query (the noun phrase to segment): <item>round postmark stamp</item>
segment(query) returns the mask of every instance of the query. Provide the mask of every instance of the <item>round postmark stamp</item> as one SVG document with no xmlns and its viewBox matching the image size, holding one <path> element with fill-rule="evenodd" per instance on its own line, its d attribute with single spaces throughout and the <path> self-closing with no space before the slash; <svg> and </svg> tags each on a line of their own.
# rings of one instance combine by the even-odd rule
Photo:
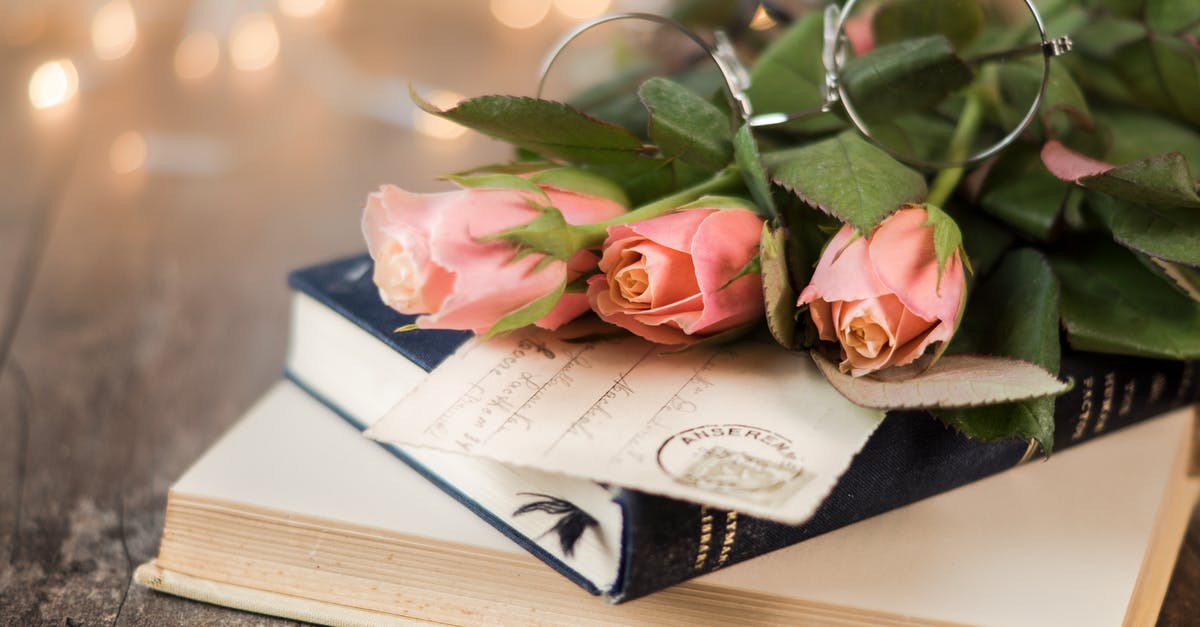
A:
<svg viewBox="0 0 1200 627">
<path fill-rule="evenodd" d="M 809 473 L 805 472 L 801 457 L 790 439 L 772 431 L 744 424 L 713 424 L 694 427 L 670 436 L 660 446 L 657 452 L 658 466 L 676 482 L 712 492 L 735 494 L 758 501 L 775 502 L 784 500 L 810 479 Z"/>
</svg>

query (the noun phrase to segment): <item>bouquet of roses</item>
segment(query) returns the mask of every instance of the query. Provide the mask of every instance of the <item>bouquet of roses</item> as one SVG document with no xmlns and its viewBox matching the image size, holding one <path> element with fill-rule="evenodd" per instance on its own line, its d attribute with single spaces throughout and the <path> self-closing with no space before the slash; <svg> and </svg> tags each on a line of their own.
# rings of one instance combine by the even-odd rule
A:
<svg viewBox="0 0 1200 627">
<path fill-rule="evenodd" d="M 1076 350 L 1187 360 L 1200 358 L 1200 196 L 1191 166 L 1200 155 L 1200 4 L 1163 0 L 1062 0 L 1031 3 L 978 0 L 856 0 L 796 17 L 760 50 L 734 50 L 723 37 L 703 46 L 726 89 L 700 91 L 670 76 L 647 76 L 601 119 L 566 101 L 486 95 L 444 110 L 415 99 L 427 111 L 510 143 L 517 149 L 513 161 L 447 177 L 462 189 L 441 194 L 414 194 L 388 185 L 368 198 L 363 224 L 381 296 L 394 310 L 420 315 L 414 327 L 470 330 L 488 336 L 532 324 L 553 330 L 586 315 L 674 350 L 731 340 L 762 326 L 787 350 L 809 350 L 832 385 L 857 404 L 887 408 L 924 407 L 973 438 L 1033 437 L 1048 455 L 1053 441 L 1053 398 L 1070 384 L 1057 379 L 1063 340 Z M 1076 50 L 1058 60 L 1071 41 L 1047 37 L 1046 32 L 1072 32 Z M 756 55 L 746 73 L 736 57 Z"/>
</svg>

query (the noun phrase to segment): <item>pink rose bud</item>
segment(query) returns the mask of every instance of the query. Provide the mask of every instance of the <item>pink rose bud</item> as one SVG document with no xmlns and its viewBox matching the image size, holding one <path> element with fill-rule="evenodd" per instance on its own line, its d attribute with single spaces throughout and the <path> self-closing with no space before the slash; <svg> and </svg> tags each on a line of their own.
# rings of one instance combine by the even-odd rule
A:
<svg viewBox="0 0 1200 627">
<path fill-rule="evenodd" d="M 857 237 L 852 226 L 844 226 L 826 246 L 810 283 L 801 293 L 798 304 L 810 304 L 810 314 L 822 340 L 839 342 L 842 350 L 841 371 L 860 376 L 888 367 L 908 364 L 919 358 L 930 344 L 951 340 L 962 308 L 965 280 L 960 252 L 956 250 L 946 261 L 940 279 L 933 237 L 933 228 L 928 225 L 925 207 L 910 204 L 884 220 L 869 237 Z"/>
<path fill-rule="evenodd" d="M 528 223 L 540 214 L 530 203 L 532 194 L 512 189 L 468 189 L 436 194 L 417 194 L 389 185 L 369 195 L 363 218 L 363 233 L 375 264 L 374 279 L 384 303 L 404 314 L 423 314 L 416 322 L 421 328 L 470 330 L 484 333 L 504 317 L 550 293 L 565 280 L 572 280 L 595 266 L 596 255 L 582 250 L 568 262 L 552 261 L 539 268 L 546 256 L 533 252 L 515 260 L 515 245 L 503 240 L 482 241 L 485 237 Z M 551 205 L 558 209 L 569 224 L 587 224 L 602 221 L 624 213 L 624 207 L 612 200 L 544 187 Z M 553 311 L 535 324 L 553 329 L 587 311 L 587 302 L 582 294 L 564 296 Z M 545 205 L 546 199 L 538 197 L 531 200 Z"/>
<path fill-rule="evenodd" d="M 763 223 L 754 213 L 743 209 L 688 209 L 636 223 L 609 227 L 599 266 L 602 273 L 589 279 L 587 296 L 592 308 L 604 320 L 653 342 L 670 345 L 685 345 L 759 319 L 764 311 L 761 276 L 756 273 L 748 273 L 730 282 L 756 256 Z"/>
</svg>

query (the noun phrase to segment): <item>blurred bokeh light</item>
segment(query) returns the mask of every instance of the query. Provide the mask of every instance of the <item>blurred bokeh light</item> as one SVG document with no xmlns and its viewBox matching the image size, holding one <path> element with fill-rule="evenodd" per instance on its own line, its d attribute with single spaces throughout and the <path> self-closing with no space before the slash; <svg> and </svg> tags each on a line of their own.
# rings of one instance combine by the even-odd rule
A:
<svg viewBox="0 0 1200 627">
<path fill-rule="evenodd" d="M 133 9 L 127 0 L 113 0 L 100 6 L 92 18 L 91 29 L 92 46 L 97 57 L 104 60 L 118 59 L 128 54 L 134 47 L 137 37 L 137 24 Z"/>
<path fill-rule="evenodd" d="M 231 29 L 229 39 L 229 50 L 231 62 L 237 69 L 245 71 L 255 71 L 265 69 L 274 63 L 280 51 L 280 42 L 279 33 L 273 19 L 268 13 L 246 13 L 236 21 Z"/>
<path fill-rule="evenodd" d="M 200 80 L 212 74 L 216 69 L 220 59 L 220 43 L 215 34 L 207 31 L 197 31 L 187 35 L 179 44 L 176 50 L 174 58 L 174 68 L 177 75 L 183 80 Z"/>
<path fill-rule="evenodd" d="M 551 4 L 551 0 L 490 0 L 490 9 L 493 16 L 502 24 L 514 29 L 527 29 L 537 25 L 545 18 L 549 11 Z"/>
<path fill-rule="evenodd" d="M 554 0 L 554 5 L 556 9 L 565 15 L 570 18 L 581 20 L 591 19 L 599 16 L 605 13 L 609 9 L 611 4 L 610 0 Z"/>
<path fill-rule="evenodd" d="M 70 59 L 59 59 L 44 63 L 36 68 L 29 79 L 28 93 L 31 104 L 38 109 L 48 109 L 62 104 L 70 100 L 77 94 L 79 83 L 77 70 Z"/>
<path fill-rule="evenodd" d="M 140 169 L 145 165 L 147 157 L 147 145 L 145 137 L 137 131 L 128 131 L 118 136 L 112 143 L 109 154 L 110 165 L 113 171 L 118 174 L 125 174 L 134 172 Z"/>
</svg>

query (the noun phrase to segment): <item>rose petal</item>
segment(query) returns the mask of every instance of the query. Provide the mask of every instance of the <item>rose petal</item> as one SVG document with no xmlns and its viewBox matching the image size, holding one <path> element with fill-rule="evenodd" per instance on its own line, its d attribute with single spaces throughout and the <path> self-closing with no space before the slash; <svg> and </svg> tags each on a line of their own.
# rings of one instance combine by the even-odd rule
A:
<svg viewBox="0 0 1200 627">
<path fill-rule="evenodd" d="M 836 328 L 830 303 L 822 299 L 818 299 L 811 302 L 809 309 L 810 315 L 819 332 L 819 339 L 827 341 L 837 341 Z M 841 301 L 838 301 L 839 306 Z"/>
<path fill-rule="evenodd" d="M 550 205 L 558 209 L 568 224 L 577 225 L 590 224 L 604 221 L 625 213 L 626 209 L 618 202 L 604 198 L 584 195 L 569 191 L 547 186 L 542 186 L 550 201 Z"/>
<path fill-rule="evenodd" d="M 880 282 L 888 292 L 896 294 L 907 308 L 926 320 L 956 321 L 960 309 L 964 278 L 961 260 L 956 253 L 949 259 L 939 282 L 936 253 L 934 248 L 932 227 L 926 225 L 926 212 L 922 207 L 897 211 L 882 223 L 870 237 L 867 247 L 870 262 Z"/>
<path fill-rule="evenodd" d="M 849 301 L 871 298 L 890 292 L 879 280 L 870 262 L 867 243 L 863 237 L 855 235 L 853 227 L 846 225 L 830 241 L 823 252 L 809 284 L 801 293 L 797 304 L 806 304 L 818 298 L 831 302 L 840 300 Z"/>
<path fill-rule="evenodd" d="M 519 195 L 507 190 L 468 190 L 442 204 L 440 218 L 430 234 L 430 246 L 434 262 L 445 268 L 454 275 L 453 289 L 438 312 L 420 318 L 417 323 L 425 328 L 459 328 L 482 332 L 487 331 L 500 319 L 549 293 L 566 279 L 566 264 L 556 260 L 535 271 L 544 258 L 541 254 L 530 254 L 515 260 L 512 245 L 503 241 L 479 241 L 480 237 L 526 223 L 536 214 Z"/>
<path fill-rule="evenodd" d="M 950 341 L 954 333 L 954 325 L 944 322 L 939 322 L 923 333 L 898 348 L 893 355 L 891 366 L 901 366 L 911 363 L 922 356 L 930 345 L 936 342 Z"/>
<path fill-rule="evenodd" d="M 628 229 L 640 236 L 657 244 L 688 254 L 692 253 L 692 238 L 699 226 L 714 210 L 695 209 L 675 212 L 658 217 L 628 225 Z"/>
<path fill-rule="evenodd" d="M 611 302 L 607 282 L 604 276 L 599 275 L 589 279 L 587 297 L 592 307 L 605 321 L 625 329 L 652 342 L 668 345 L 684 345 L 697 341 L 676 328 L 666 325 L 649 325 L 639 322 L 635 317 L 625 313 L 622 309 Z"/>
<path fill-rule="evenodd" d="M 559 302 L 547 316 L 533 323 L 538 327 L 553 331 L 590 310 L 587 296 L 583 293 L 568 293 L 563 295 Z"/>
<path fill-rule="evenodd" d="M 629 248 L 644 257 L 649 284 L 651 307 L 663 307 L 687 298 L 700 292 L 696 277 L 693 258 L 687 254 L 649 241 L 643 241 Z"/>
<path fill-rule="evenodd" d="M 384 185 L 376 192 L 369 194 L 362 221 L 363 234 L 372 258 L 376 258 L 389 239 L 385 230 L 395 225 L 404 225 L 424 235 L 428 233 L 431 225 L 436 219 L 436 212 L 431 207 L 434 195 L 414 194 L 392 185 Z"/>
<path fill-rule="evenodd" d="M 845 357 L 840 366 L 843 371 L 848 371 L 854 376 L 859 376 L 888 366 L 896 347 L 893 330 L 898 327 L 904 310 L 902 305 L 893 297 L 885 297 L 844 303 L 837 319 L 838 337 L 842 345 Z M 885 334 L 886 338 L 874 356 L 867 355 L 853 347 L 847 336 L 853 333 L 851 326 L 856 320 L 863 320 L 874 325 Z"/>
<path fill-rule="evenodd" d="M 1102 173 L 1113 168 L 1111 164 L 1093 159 L 1070 149 L 1057 140 L 1050 140 L 1044 144 L 1041 154 L 1042 161 L 1051 174 L 1060 179 L 1069 182 L 1074 182 L 1083 177 Z"/>
<path fill-rule="evenodd" d="M 735 327 L 761 317 L 764 309 L 761 275 L 756 273 L 744 275 L 729 283 L 755 256 L 762 232 L 763 220 L 751 212 L 740 208 L 713 212 L 699 225 L 691 244 L 692 259 L 695 269 L 695 279 L 704 298 L 702 315 L 694 324 L 683 328 L 690 333 L 711 333 Z"/>
</svg>

